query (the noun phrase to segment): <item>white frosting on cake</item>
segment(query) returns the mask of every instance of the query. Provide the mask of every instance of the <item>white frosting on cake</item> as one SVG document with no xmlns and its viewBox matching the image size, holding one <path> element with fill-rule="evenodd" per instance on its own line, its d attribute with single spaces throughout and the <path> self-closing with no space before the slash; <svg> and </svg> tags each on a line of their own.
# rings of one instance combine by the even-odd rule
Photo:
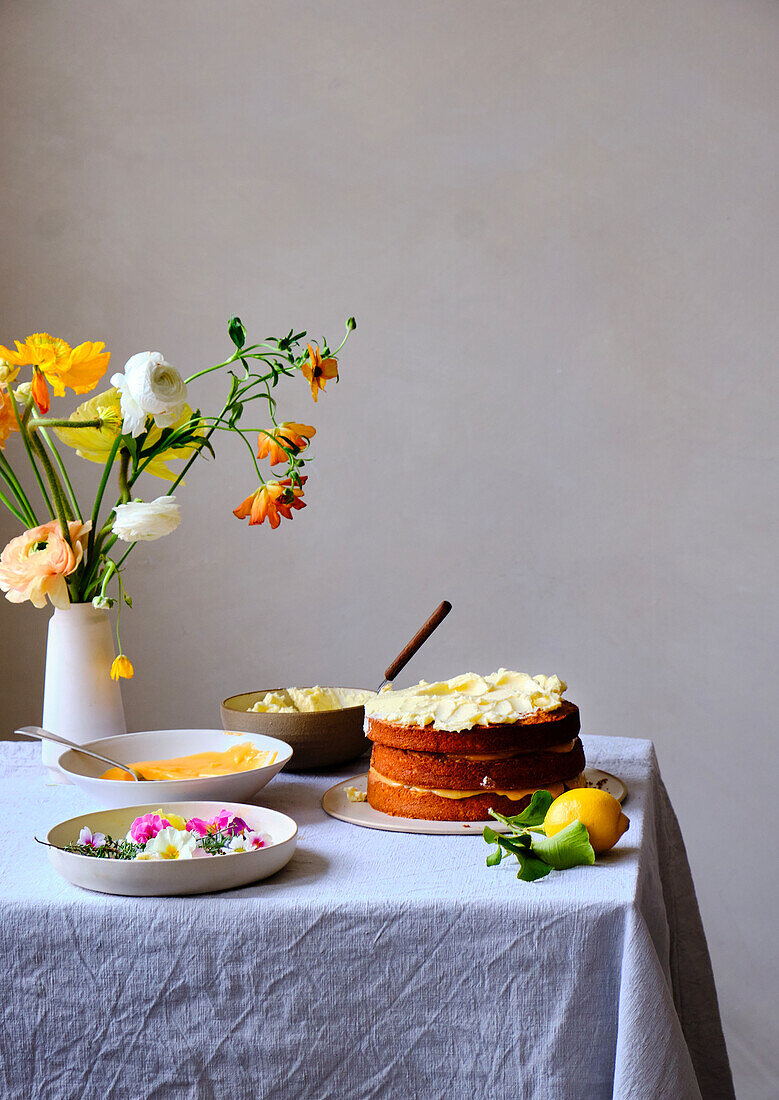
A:
<svg viewBox="0 0 779 1100">
<path fill-rule="evenodd" d="M 515 723 L 536 712 L 553 710 L 560 705 L 567 685 L 556 676 L 530 675 L 503 669 L 484 677 L 474 673 L 467 673 L 449 680 L 430 683 L 423 681 L 409 688 L 398 690 L 384 690 L 366 702 L 366 717 L 402 726 L 430 726 L 441 731 L 456 732 L 482 726 Z"/>
</svg>

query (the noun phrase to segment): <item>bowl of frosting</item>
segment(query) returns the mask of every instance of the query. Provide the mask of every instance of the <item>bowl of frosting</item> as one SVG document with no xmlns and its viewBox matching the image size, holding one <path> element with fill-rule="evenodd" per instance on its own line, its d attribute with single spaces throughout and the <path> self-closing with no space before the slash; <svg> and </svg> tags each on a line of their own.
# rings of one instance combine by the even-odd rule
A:
<svg viewBox="0 0 779 1100">
<path fill-rule="evenodd" d="M 131 767 L 144 777 L 140 784 L 126 772 L 70 749 L 63 751 L 58 760 L 59 768 L 67 778 L 105 808 L 118 808 L 136 805 L 139 801 L 204 800 L 246 802 L 265 786 L 291 759 L 293 750 L 289 744 L 276 737 L 244 732 L 238 734 L 217 729 L 168 729 L 119 735 L 86 743 L 85 747 Z"/>
<path fill-rule="evenodd" d="M 335 766 L 356 759 L 371 747 L 364 734 L 365 704 L 377 693 L 364 689 L 314 686 L 310 687 L 273 688 L 241 693 L 225 699 L 221 706 L 222 723 L 226 730 L 277 737 L 292 746 L 294 753 L 289 770 L 303 770 Z"/>
</svg>

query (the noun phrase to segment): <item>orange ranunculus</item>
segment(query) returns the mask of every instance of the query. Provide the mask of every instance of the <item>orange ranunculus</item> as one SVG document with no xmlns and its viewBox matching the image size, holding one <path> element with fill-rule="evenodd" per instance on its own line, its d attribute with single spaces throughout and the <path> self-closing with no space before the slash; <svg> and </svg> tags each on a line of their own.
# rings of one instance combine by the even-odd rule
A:
<svg viewBox="0 0 779 1100">
<path fill-rule="evenodd" d="M 285 445 L 296 454 L 305 449 L 316 431 L 312 426 L 291 422 L 284 422 L 278 427 L 259 434 L 257 457 L 261 459 L 270 455 L 270 465 L 286 463 L 288 456 L 282 445 Z"/>
<path fill-rule="evenodd" d="M 75 520 L 68 524 L 71 546 L 64 537 L 58 519 L 29 530 L 9 542 L 0 555 L 0 587 L 10 602 L 19 603 L 29 600 L 38 608 L 44 607 L 47 595 L 54 607 L 66 608 L 70 602 L 65 578 L 76 569 L 82 559 L 84 543 L 91 527 L 91 520 L 85 524 Z"/>
<path fill-rule="evenodd" d="M 278 528 L 282 517 L 292 519 L 292 509 L 298 510 L 307 506 L 302 499 L 303 493 L 303 485 L 307 479 L 304 475 L 300 479 L 301 485 L 293 485 L 289 478 L 278 481 L 268 481 L 244 500 L 234 513 L 240 520 L 249 516 L 249 525 L 262 524 L 267 518 L 272 529 Z"/>
<path fill-rule="evenodd" d="M 0 357 L 11 364 L 19 366 L 31 365 L 43 374 L 57 396 L 63 396 L 66 385 L 78 394 L 92 390 L 106 370 L 110 359 L 110 353 L 104 351 L 104 342 L 85 342 L 72 349 L 64 340 L 45 333 L 37 333 L 28 337 L 24 343 L 15 340 L 16 351 L 0 346 Z M 44 411 L 36 396 L 36 404 Z"/>
<path fill-rule="evenodd" d="M 307 344 L 309 359 L 302 364 L 301 371 L 309 382 L 313 399 L 317 403 L 319 391 L 324 389 L 327 381 L 333 378 L 338 379 L 338 369 L 336 357 L 329 357 L 323 360 L 319 348 L 314 346 Z"/>
<path fill-rule="evenodd" d="M 5 442 L 12 431 L 18 430 L 18 426 L 12 404 L 13 398 L 4 385 L 0 384 L 0 449 L 4 449 Z"/>
</svg>

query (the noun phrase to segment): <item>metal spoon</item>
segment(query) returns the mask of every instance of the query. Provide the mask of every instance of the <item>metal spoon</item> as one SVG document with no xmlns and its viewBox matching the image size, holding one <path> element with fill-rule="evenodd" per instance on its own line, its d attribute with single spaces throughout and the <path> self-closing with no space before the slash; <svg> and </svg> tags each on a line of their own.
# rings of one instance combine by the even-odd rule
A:
<svg viewBox="0 0 779 1100">
<path fill-rule="evenodd" d="M 46 740 L 59 744 L 129 773 L 133 780 L 139 782 L 146 782 L 145 777 L 130 766 L 81 746 L 38 726 L 28 726 L 15 730 L 17 734 L 29 736 L 37 739 Z"/>
</svg>

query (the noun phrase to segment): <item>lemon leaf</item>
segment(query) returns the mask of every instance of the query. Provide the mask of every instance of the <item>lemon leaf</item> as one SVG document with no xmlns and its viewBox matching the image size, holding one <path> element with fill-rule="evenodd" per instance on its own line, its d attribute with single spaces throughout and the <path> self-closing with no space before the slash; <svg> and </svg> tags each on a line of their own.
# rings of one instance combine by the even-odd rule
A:
<svg viewBox="0 0 779 1100">
<path fill-rule="evenodd" d="M 577 866 L 594 864 L 595 856 L 586 827 L 577 819 L 551 837 L 532 834 L 531 849 L 534 854 L 554 869 L 561 870 Z"/>
<path fill-rule="evenodd" d="M 545 876 L 551 872 L 552 867 L 542 860 L 530 855 L 524 855 L 520 861 L 520 868 L 517 874 L 517 878 L 522 881 L 531 882 L 541 878 Z"/>
<path fill-rule="evenodd" d="M 551 805 L 554 800 L 552 794 L 546 790 L 538 790 L 534 793 L 528 806 L 520 814 L 506 817 L 490 809 L 489 812 L 491 816 L 509 826 L 515 831 L 524 827 L 540 825 L 542 824 Z"/>
</svg>

